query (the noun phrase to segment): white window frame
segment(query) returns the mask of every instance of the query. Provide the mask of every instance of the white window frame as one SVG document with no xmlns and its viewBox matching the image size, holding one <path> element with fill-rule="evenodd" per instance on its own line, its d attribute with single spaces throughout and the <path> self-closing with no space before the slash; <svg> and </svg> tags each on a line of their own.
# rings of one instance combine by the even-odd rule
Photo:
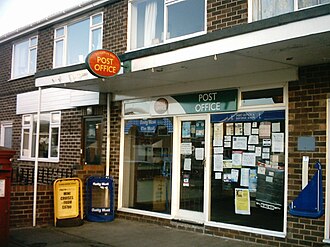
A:
<svg viewBox="0 0 330 247">
<path fill-rule="evenodd" d="M 5 133 L 6 128 L 11 128 L 11 129 L 13 128 L 13 124 L 12 121 L 3 121 L 1 122 L 0 137 L 0 146 L 4 146 L 5 144 L 5 137 L 6 137 L 5 135 L 6 131 Z M 11 137 L 11 142 L 12 140 L 12 135 Z M 12 147 L 7 147 L 10 148 Z"/>
<path fill-rule="evenodd" d="M 88 19 L 89 19 L 89 38 L 88 42 L 89 52 L 93 51 L 92 42 L 92 32 L 98 29 L 101 29 L 101 43 L 100 47 L 104 46 L 103 45 L 103 25 L 104 19 L 103 12 L 99 12 L 86 17 L 85 17 L 55 28 L 54 31 L 54 43 L 53 48 L 54 46 L 53 61 L 53 68 L 57 68 L 74 65 L 75 64 L 66 64 L 68 52 L 67 47 L 67 34 L 68 36 L 67 30 L 68 26 L 84 21 Z M 60 41 L 63 41 L 63 45 L 62 58 L 61 64 L 60 64 L 56 66 L 56 43 Z M 101 22 L 93 25 L 92 21 L 94 17 L 98 15 L 101 15 Z M 56 37 L 56 31 L 63 28 L 63 35 Z"/>
<path fill-rule="evenodd" d="M 38 158 L 39 161 L 54 162 L 59 162 L 60 145 L 60 141 L 61 119 L 61 112 L 59 111 L 55 111 L 53 112 L 47 112 L 47 114 L 49 113 L 49 118 L 48 145 L 48 158 Z M 22 122 L 21 143 L 20 159 L 25 160 L 34 161 L 36 157 L 32 157 L 36 154 L 32 153 L 33 137 L 34 120 L 34 116 L 36 116 L 36 114 L 26 114 L 22 116 Z M 51 157 L 51 150 L 52 144 L 51 146 L 52 129 L 54 128 L 58 128 L 58 141 L 57 139 L 58 146 L 58 150 L 57 157 Z M 24 135 L 24 130 L 28 130 L 29 134 L 28 141 L 28 148 L 26 154 L 23 149 Z M 59 114 L 59 120 L 58 122 L 54 122 L 52 121 L 53 117 L 52 116 L 56 114 Z M 29 117 L 30 119 L 29 123 L 25 124 L 24 121 L 25 117 Z M 43 114 L 42 112 L 41 115 Z"/>
<path fill-rule="evenodd" d="M 262 20 L 262 18 L 255 20 L 253 18 L 253 14 L 255 10 L 254 7 L 258 8 L 258 12 L 260 12 L 260 1 L 262 0 L 248 0 L 248 22 L 252 22 Z M 323 3 L 319 2 L 322 0 L 318 0 L 318 3 L 315 5 L 307 7 L 301 8 L 298 7 L 298 1 L 300 0 L 293 0 L 294 2 L 294 7 L 292 12 L 298 11 L 304 9 L 311 8 L 320 5 L 325 4 L 327 3 Z M 269 0 L 271 1 L 273 0 Z M 276 16 L 275 14 L 274 16 Z M 264 19 L 266 19 L 265 17 Z"/>
<path fill-rule="evenodd" d="M 27 76 L 32 75 L 36 72 L 37 62 L 38 40 L 38 36 L 35 35 L 25 39 L 19 40 L 19 41 L 14 43 L 12 47 L 12 58 L 11 75 L 11 79 L 15 79 Z M 27 68 L 27 73 L 19 75 L 15 75 L 14 71 L 15 67 L 15 62 L 16 46 L 25 42 L 27 42 L 29 43 L 28 48 L 28 52 L 27 50 L 28 55 Z M 31 66 L 31 53 L 34 49 L 36 53 L 35 56 L 35 64 L 33 64 L 33 68 L 29 66 Z M 31 41 L 35 39 L 37 39 L 36 40 L 35 44 Z"/>
<path fill-rule="evenodd" d="M 131 46 L 132 32 L 133 29 L 131 24 L 132 22 L 132 9 L 135 2 L 141 2 L 145 0 L 129 0 L 128 3 L 128 24 L 127 45 L 127 50 L 129 51 L 134 50 L 138 50 L 143 49 L 149 47 L 158 46 L 164 44 L 173 42 L 186 39 L 193 37 L 202 35 L 207 33 L 207 2 L 208 1 L 204 0 L 205 7 L 204 8 L 204 29 L 205 30 L 194 33 L 177 37 L 173 38 L 167 38 L 167 36 L 168 30 L 167 25 L 168 21 L 167 16 L 167 6 L 169 6 L 177 3 L 183 1 L 181 0 L 164 0 L 164 18 L 163 37 L 163 41 L 157 44 L 142 47 L 133 49 Z"/>
<path fill-rule="evenodd" d="M 330 98 L 328 98 L 326 104 L 327 102 L 326 109 L 326 120 L 327 124 L 326 135 L 326 169 L 325 174 L 326 178 L 325 183 L 325 188 L 330 188 L 329 187 L 330 175 L 329 167 L 330 155 L 330 147 L 329 149 L 330 144 L 330 140 L 329 136 L 330 130 Z M 325 204 L 325 221 L 324 234 L 324 238 L 323 242 L 326 243 L 330 244 L 330 191 L 327 189 L 325 191 L 325 200 L 324 198 Z"/>
<path fill-rule="evenodd" d="M 288 87 L 287 83 L 283 82 L 284 83 L 276 83 L 270 86 L 263 86 L 247 87 L 243 87 L 239 88 L 238 97 L 238 110 L 245 110 L 264 109 L 268 108 L 273 109 L 283 109 L 287 104 L 287 98 L 286 96 L 288 91 Z M 283 103 L 265 104 L 256 105 L 252 105 L 246 106 L 242 105 L 242 97 L 241 97 L 243 92 L 247 92 L 254 91 L 271 89 L 275 89 L 278 88 L 283 88 Z"/>
<path fill-rule="evenodd" d="M 264 84 L 239 88 L 238 106 L 237 113 L 261 110 L 259 111 L 285 110 L 285 171 L 288 171 L 288 154 L 289 132 L 288 125 L 289 121 L 288 98 L 288 82 L 278 82 L 271 85 Z M 144 102 L 148 101 L 149 97 L 143 99 L 127 100 L 122 102 L 122 112 L 120 138 L 120 149 L 119 172 L 118 195 L 118 200 L 117 205 L 118 211 L 143 215 L 150 217 L 156 217 L 171 220 L 175 218 L 175 205 L 171 204 L 171 214 L 167 215 L 160 213 L 153 212 L 130 208 L 124 206 L 127 195 L 124 190 L 125 180 L 124 152 L 125 148 L 125 121 L 132 119 L 142 119 L 153 118 L 150 113 L 138 113 L 131 115 L 125 115 L 125 104 Z M 211 204 L 210 189 L 211 189 L 210 180 L 209 180 L 205 189 L 208 196 L 206 209 L 206 216 L 204 224 L 205 226 L 228 229 L 229 230 L 236 230 L 248 233 L 259 234 L 272 237 L 285 238 L 287 235 L 287 219 L 288 211 L 284 209 L 283 216 L 283 231 L 275 231 L 256 228 L 219 222 L 211 221 L 210 216 L 209 208 Z M 278 104 L 250 106 L 240 107 L 241 91 L 251 91 L 269 89 L 279 88 L 283 87 L 283 103 Z M 204 115 L 209 116 L 216 113 L 204 113 L 202 114 L 178 114 L 172 115 L 164 114 L 163 117 L 173 117 L 173 157 L 176 157 L 180 149 L 180 142 L 174 138 L 179 135 L 179 126 L 178 119 L 183 116 L 192 117 Z M 288 172 L 285 172 L 284 179 L 284 201 L 283 208 L 286 209 L 288 205 Z M 177 187 L 178 177 L 173 175 L 172 176 L 172 204 L 175 200 L 174 197 L 178 197 Z M 207 172 L 210 172 L 209 166 L 211 161 L 210 160 L 206 162 Z M 174 164 L 179 162 L 174 158 L 173 158 L 173 165 L 172 170 L 176 169 Z M 210 133 L 206 133 L 204 134 L 210 137 Z M 209 179 L 211 174 L 206 174 Z M 206 129 L 210 130 L 210 126 Z"/>
</svg>

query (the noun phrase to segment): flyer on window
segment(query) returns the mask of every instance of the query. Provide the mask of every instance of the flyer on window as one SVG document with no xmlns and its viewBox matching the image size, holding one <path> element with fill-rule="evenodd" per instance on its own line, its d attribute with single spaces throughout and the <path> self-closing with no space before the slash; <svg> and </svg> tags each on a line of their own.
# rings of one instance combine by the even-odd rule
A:
<svg viewBox="0 0 330 247">
<path fill-rule="evenodd" d="M 204 121 L 197 121 L 196 124 L 196 137 L 204 137 L 205 129 L 205 125 Z"/>
<path fill-rule="evenodd" d="M 189 122 L 183 122 L 182 125 L 182 138 L 190 138 L 191 136 L 191 123 Z"/>
<path fill-rule="evenodd" d="M 247 189 L 235 188 L 235 213 L 237 214 L 250 215 L 250 200 L 249 189 Z"/>
</svg>

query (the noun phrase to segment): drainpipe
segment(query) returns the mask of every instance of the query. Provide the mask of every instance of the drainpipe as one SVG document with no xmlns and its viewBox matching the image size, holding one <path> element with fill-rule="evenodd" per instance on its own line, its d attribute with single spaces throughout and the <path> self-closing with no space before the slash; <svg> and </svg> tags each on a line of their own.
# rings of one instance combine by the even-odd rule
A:
<svg viewBox="0 0 330 247">
<path fill-rule="evenodd" d="M 38 173 L 38 166 L 39 146 L 39 142 L 40 124 L 40 120 L 41 102 L 41 98 L 42 94 L 41 87 L 39 87 L 38 94 L 37 116 L 37 124 L 35 146 L 35 158 L 34 177 L 34 186 L 33 205 L 33 227 L 37 226 L 36 225 L 36 215 L 37 197 L 37 193 Z"/>
<path fill-rule="evenodd" d="M 111 105 L 111 94 L 109 93 L 107 93 L 107 140 L 106 157 L 106 176 L 109 176 L 110 174 L 110 127 L 111 115 L 110 111 Z"/>
</svg>

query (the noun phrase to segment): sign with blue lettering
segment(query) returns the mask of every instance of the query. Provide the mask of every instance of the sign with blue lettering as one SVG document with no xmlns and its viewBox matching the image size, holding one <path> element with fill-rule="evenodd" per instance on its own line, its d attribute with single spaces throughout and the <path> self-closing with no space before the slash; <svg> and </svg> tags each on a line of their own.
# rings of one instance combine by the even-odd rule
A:
<svg viewBox="0 0 330 247">
<path fill-rule="evenodd" d="M 157 129 L 161 126 L 163 126 L 167 128 L 167 133 L 172 133 L 173 131 L 173 124 L 171 119 L 169 118 L 162 118 L 160 119 L 149 119 L 143 120 L 145 119 L 133 120 L 128 120 L 125 124 L 125 134 L 128 134 L 129 130 L 134 126 L 138 128 L 139 132 L 144 133 L 149 133 L 151 134 L 156 133 Z"/>
<path fill-rule="evenodd" d="M 226 114 L 215 114 L 211 116 L 211 122 L 251 122 L 255 121 L 256 122 L 265 121 L 269 121 L 284 120 L 285 118 L 285 111 L 283 110 L 279 110 L 277 111 L 265 111 L 245 112 L 241 112 Z"/>
</svg>

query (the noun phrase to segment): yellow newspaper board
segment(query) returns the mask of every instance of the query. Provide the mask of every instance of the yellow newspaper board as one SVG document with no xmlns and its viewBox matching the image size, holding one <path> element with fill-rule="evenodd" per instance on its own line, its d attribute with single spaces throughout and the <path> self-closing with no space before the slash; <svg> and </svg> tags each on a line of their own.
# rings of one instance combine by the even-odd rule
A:
<svg viewBox="0 0 330 247">
<path fill-rule="evenodd" d="M 61 219 L 74 218 L 79 216 L 79 210 L 80 190 L 81 184 L 80 179 L 60 179 L 55 181 L 54 186 L 54 198 L 55 216 L 57 219 Z"/>
</svg>

